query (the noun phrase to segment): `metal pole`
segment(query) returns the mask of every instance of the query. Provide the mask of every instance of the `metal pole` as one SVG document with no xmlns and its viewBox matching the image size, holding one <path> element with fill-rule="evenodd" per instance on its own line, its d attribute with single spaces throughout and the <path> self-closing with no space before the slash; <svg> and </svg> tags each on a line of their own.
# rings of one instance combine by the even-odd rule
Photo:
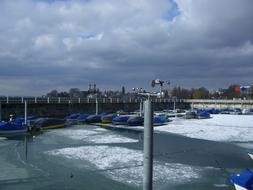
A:
<svg viewBox="0 0 253 190">
<path fill-rule="evenodd" d="M 2 119 L 2 105 L 0 101 L 0 122 Z"/>
<path fill-rule="evenodd" d="M 140 112 L 139 116 L 142 117 L 142 114 L 143 110 L 142 112 L 143 105 L 142 98 L 140 101 Z"/>
<path fill-rule="evenodd" d="M 99 108 L 98 105 L 99 107 L 98 103 L 98 99 L 96 97 L 96 115 L 98 115 L 98 110 Z"/>
<path fill-rule="evenodd" d="M 25 136 L 25 140 L 24 138 L 25 142 L 24 141 L 25 146 L 25 158 L 27 162 L 28 149 L 27 140 L 27 136 Z"/>
<path fill-rule="evenodd" d="M 174 100 L 174 104 L 173 109 L 175 113 L 176 107 L 176 100 Z"/>
<path fill-rule="evenodd" d="M 151 101 L 149 99 L 144 102 L 144 159 L 143 157 L 144 169 L 143 188 L 143 190 L 152 190 L 153 178 L 153 110 Z"/>
<path fill-rule="evenodd" d="M 27 123 L 27 101 L 25 99 L 24 104 L 25 104 L 24 113 L 24 120 L 26 126 Z"/>
</svg>

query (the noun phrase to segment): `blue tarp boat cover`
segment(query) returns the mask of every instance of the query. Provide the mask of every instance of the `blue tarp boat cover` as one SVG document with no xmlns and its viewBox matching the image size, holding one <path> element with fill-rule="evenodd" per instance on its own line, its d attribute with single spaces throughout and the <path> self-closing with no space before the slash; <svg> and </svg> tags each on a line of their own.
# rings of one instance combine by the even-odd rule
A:
<svg viewBox="0 0 253 190">
<path fill-rule="evenodd" d="M 27 126 L 21 123 L 9 122 L 0 122 L 0 131 L 2 130 L 7 131 L 18 130 L 22 130 L 27 129 Z"/>
<path fill-rule="evenodd" d="M 81 114 L 76 118 L 81 121 L 85 121 L 86 119 L 89 115 L 90 114 Z"/>
<path fill-rule="evenodd" d="M 51 126 L 64 124 L 66 122 L 62 119 L 54 118 L 43 118 L 36 120 L 33 125 L 32 127 L 35 128 L 40 128 L 47 127 Z"/>
<path fill-rule="evenodd" d="M 65 119 L 76 119 L 82 114 L 78 113 L 74 113 L 76 114 L 72 114 L 65 117 Z"/>
<path fill-rule="evenodd" d="M 24 117 L 16 117 L 16 118 L 12 120 L 12 122 L 17 123 L 23 123 L 25 121 Z M 35 116 L 27 116 L 27 121 L 31 121 L 37 119 L 37 117 Z"/>
<path fill-rule="evenodd" d="M 253 172 L 251 172 L 247 167 L 242 173 L 238 175 L 239 174 L 234 174 L 230 175 L 229 180 L 230 178 L 231 182 L 236 184 L 249 190 L 253 190 Z"/>
<path fill-rule="evenodd" d="M 113 120 L 114 123 L 123 123 L 127 124 L 127 120 L 128 120 L 130 116 L 126 116 L 122 115 L 120 116 L 116 116 Z"/>
<path fill-rule="evenodd" d="M 137 116 L 133 116 L 135 117 L 130 117 L 127 122 L 128 125 L 131 126 L 139 126 L 143 125 L 144 119 L 143 117 Z"/>
<path fill-rule="evenodd" d="M 169 117 L 165 115 L 161 115 L 159 116 L 155 116 L 153 119 L 153 123 L 156 124 L 162 124 L 166 122 L 168 118 Z"/>
<path fill-rule="evenodd" d="M 210 116 L 209 112 L 204 110 L 205 111 L 201 111 L 197 113 L 198 118 L 199 117 L 202 117 L 209 118 Z"/>
<path fill-rule="evenodd" d="M 101 115 L 91 115 L 86 118 L 85 122 L 90 123 L 94 123 L 101 122 Z"/>
<path fill-rule="evenodd" d="M 102 115 L 101 119 L 109 119 L 113 120 L 117 115 L 118 114 L 108 114 L 103 116 Z"/>
</svg>

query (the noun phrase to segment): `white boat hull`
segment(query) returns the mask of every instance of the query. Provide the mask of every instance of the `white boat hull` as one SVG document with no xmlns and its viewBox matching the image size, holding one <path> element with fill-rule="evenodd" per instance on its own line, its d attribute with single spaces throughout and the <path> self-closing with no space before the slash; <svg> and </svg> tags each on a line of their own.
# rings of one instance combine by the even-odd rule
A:
<svg viewBox="0 0 253 190">
<path fill-rule="evenodd" d="M 252 160 L 253 158 L 253 154 L 248 153 L 249 156 Z"/>
<path fill-rule="evenodd" d="M 236 184 L 234 184 L 236 190 L 247 190 L 247 189 L 243 187 Z"/>
</svg>

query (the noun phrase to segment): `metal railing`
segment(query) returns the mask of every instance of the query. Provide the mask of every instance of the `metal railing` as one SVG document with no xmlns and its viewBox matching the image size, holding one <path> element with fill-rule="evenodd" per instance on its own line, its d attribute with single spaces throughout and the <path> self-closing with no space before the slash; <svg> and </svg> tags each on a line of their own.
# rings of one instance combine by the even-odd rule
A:
<svg viewBox="0 0 253 190">
<path fill-rule="evenodd" d="M 5 104 L 23 104 L 25 101 L 30 104 L 73 104 L 92 103 L 96 103 L 96 99 L 100 103 L 139 103 L 141 100 L 141 98 L 76 98 L 58 97 L 22 97 L 0 96 L 0 103 Z M 152 102 L 161 103 L 165 103 L 172 102 L 172 100 L 171 99 L 157 98 L 152 98 Z M 182 100 L 177 100 L 177 102 L 178 102 Z"/>
</svg>

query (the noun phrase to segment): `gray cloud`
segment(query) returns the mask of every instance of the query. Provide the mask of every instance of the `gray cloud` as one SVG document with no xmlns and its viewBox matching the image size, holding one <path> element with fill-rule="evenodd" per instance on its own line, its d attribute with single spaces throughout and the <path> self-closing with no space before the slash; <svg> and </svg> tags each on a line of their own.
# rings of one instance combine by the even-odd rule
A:
<svg viewBox="0 0 253 190">
<path fill-rule="evenodd" d="M 124 85 L 130 88 L 134 86 L 143 86 L 148 88 L 149 81 L 154 78 L 160 78 L 171 80 L 174 85 L 181 85 L 188 87 L 206 86 L 210 88 L 223 87 L 232 83 L 252 83 L 251 74 L 253 70 L 252 62 L 253 54 L 253 13 L 251 9 L 253 5 L 253 0 L 215 0 L 211 1 L 207 0 L 130 0 L 124 1 L 110 0 L 106 1 L 98 0 L 83 1 L 79 0 L 19 0 L 15 1 L 3 0 L 0 3 L 0 95 L 40 95 L 52 89 L 64 90 L 73 87 L 85 88 L 90 83 L 97 83 L 99 87 L 116 89 Z"/>
</svg>

